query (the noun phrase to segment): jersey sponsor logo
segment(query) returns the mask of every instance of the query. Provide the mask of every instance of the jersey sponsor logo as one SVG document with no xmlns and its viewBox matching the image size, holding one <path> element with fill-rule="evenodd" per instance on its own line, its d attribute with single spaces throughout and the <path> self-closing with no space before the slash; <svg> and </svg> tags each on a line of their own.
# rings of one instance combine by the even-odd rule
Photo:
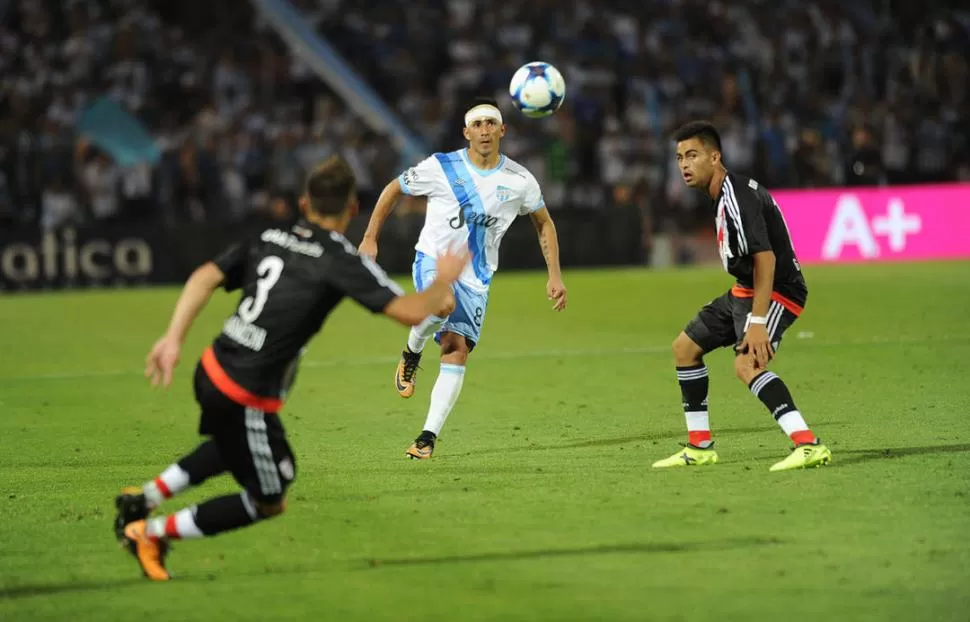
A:
<svg viewBox="0 0 970 622">
<path fill-rule="evenodd" d="M 296 236 L 288 232 L 277 229 L 267 229 L 260 235 L 263 242 L 271 243 L 297 253 L 317 258 L 323 256 L 323 246 L 316 242 L 308 242 L 301 240 Z"/>
<path fill-rule="evenodd" d="M 420 177 L 418 172 L 415 167 L 411 167 L 405 171 L 402 175 L 402 180 L 405 185 L 409 186 L 418 181 Z"/>
<path fill-rule="evenodd" d="M 448 220 L 449 225 L 452 229 L 457 230 L 464 227 L 468 224 L 489 228 L 495 225 L 498 221 L 497 217 L 488 215 L 483 213 L 474 213 L 471 204 L 466 202 L 460 205 L 456 216 Z"/>
<path fill-rule="evenodd" d="M 472 258 L 472 265 L 475 275 L 482 284 L 487 286 L 491 280 L 491 269 L 488 263 L 486 254 L 487 242 L 487 228 L 498 222 L 497 218 L 488 216 L 477 187 L 472 181 L 469 189 L 465 187 L 464 181 L 473 177 L 459 154 L 435 154 L 458 205 L 458 214 L 447 222 L 454 230 L 467 223 L 468 229 L 468 243 Z"/>
</svg>

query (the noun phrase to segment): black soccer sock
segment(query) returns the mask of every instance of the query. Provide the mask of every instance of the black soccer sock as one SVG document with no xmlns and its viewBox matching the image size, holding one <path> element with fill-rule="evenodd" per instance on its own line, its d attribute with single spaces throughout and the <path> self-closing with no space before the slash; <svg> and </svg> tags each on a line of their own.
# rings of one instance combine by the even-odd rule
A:
<svg viewBox="0 0 970 622">
<path fill-rule="evenodd" d="M 809 429 L 797 407 L 785 383 L 775 373 L 768 371 L 764 371 L 753 379 L 749 385 L 751 392 L 763 402 L 783 430 L 793 441 L 797 445 L 815 442 L 815 436 Z"/>
<path fill-rule="evenodd" d="M 171 515 L 148 518 L 146 525 L 146 532 L 148 536 L 156 538 L 179 539 L 193 539 L 211 536 L 250 525 L 261 519 L 250 496 L 245 492 L 210 499 L 197 506 L 187 507 Z"/>
<path fill-rule="evenodd" d="M 709 421 L 708 404 L 709 377 L 707 366 L 701 363 L 696 365 L 683 367 L 675 367 L 682 394 L 682 400 L 688 431 L 688 442 L 692 445 L 703 448 L 709 447 L 712 443 Z"/>
<path fill-rule="evenodd" d="M 213 440 L 208 440 L 199 445 L 195 450 L 167 468 L 155 479 L 144 484 L 142 489 L 147 505 L 150 509 L 157 507 L 166 500 L 192 486 L 197 485 L 209 478 L 224 472 L 226 468 L 216 444 Z"/>
<path fill-rule="evenodd" d="M 199 445 L 195 450 L 178 461 L 177 465 L 188 474 L 190 485 L 195 486 L 209 478 L 224 472 L 226 468 L 215 441 L 210 439 Z"/>
<path fill-rule="evenodd" d="M 251 498 L 247 492 L 210 499 L 199 505 L 195 512 L 195 523 L 205 536 L 210 536 L 248 526 L 261 519 Z"/>
</svg>

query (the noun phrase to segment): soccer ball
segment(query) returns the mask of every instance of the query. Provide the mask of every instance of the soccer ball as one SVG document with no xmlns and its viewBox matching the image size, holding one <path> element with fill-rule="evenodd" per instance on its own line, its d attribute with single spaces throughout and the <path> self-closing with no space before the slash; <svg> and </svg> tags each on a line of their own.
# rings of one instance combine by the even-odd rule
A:
<svg viewBox="0 0 970 622">
<path fill-rule="evenodd" d="M 519 68 L 512 77 L 509 87 L 510 96 L 515 107 L 528 117 L 533 118 L 540 118 L 548 116 L 557 111 L 563 102 L 566 93 L 564 80 L 560 72 L 551 64 L 544 62 L 531 62 Z"/>
</svg>

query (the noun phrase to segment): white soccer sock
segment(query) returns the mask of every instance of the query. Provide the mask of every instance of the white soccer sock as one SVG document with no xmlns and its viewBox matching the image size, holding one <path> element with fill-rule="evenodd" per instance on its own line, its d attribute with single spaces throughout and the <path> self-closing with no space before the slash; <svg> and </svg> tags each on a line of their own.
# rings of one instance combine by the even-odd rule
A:
<svg viewBox="0 0 970 622">
<path fill-rule="evenodd" d="M 423 429 L 438 435 L 457 400 L 461 390 L 466 366 L 442 363 L 438 377 L 432 390 L 429 411 Z"/>
<path fill-rule="evenodd" d="M 793 410 L 779 417 L 777 422 L 787 436 L 791 437 L 794 433 L 810 430 L 799 410 Z"/>
<path fill-rule="evenodd" d="M 418 353 L 422 352 L 428 339 L 436 333 L 444 323 L 446 319 L 431 315 L 427 317 L 419 324 L 410 329 L 407 346 L 411 352 Z"/>
<path fill-rule="evenodd" d="M 167 517 L 163 516 L 149 519 L 146 524 L 146 534 L 151 537 L 177 539 L 188 539 L 201 538 L 205 535 L 197 525 L 195 519 L 195 506 L 185 508 Z"/>
<path fill-rule="evenodd" d="M 711 435 L 708 411 L 696 411 L 692 412 L 688 411 L 685 415 L 688 433 L 689 443 L 703 449 L 710 447 L 713 443 Z"/>
<path fill-rule="evenodd" d="M 158 506 L 165 500 L 184 490 L 190 486 L 190 475 L 176 463 L 168 467 L 158 478 L 145 484 L 142 490 L 149 508 L 154 508 Z"/>
</svg>

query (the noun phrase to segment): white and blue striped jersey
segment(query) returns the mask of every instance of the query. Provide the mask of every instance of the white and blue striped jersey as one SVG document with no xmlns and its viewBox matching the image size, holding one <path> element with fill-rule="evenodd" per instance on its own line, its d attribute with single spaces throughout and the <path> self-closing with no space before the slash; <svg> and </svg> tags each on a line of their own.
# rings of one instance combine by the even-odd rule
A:
<svg viewBox="0 0 970 622">
<path fill-rule="evenodd" d="M 414 249 L 433 258 L 449 248 L 467 243 L 473 258 L 460 279 L 464 284 L 481 291 L 487 290 L 498 265 L 499 247 L 502 238 L 516 217 L 534 212 L 546 206 L 536 178 L 525 168 L 502 154 L 498 167 L 486 171 L 471 164 L 465 149 L 446 153 L 436 153 L 403 172 L 398 179 L 402 191 L 409 195 L 427 197 L 426 220 Z"/>
</svg>

